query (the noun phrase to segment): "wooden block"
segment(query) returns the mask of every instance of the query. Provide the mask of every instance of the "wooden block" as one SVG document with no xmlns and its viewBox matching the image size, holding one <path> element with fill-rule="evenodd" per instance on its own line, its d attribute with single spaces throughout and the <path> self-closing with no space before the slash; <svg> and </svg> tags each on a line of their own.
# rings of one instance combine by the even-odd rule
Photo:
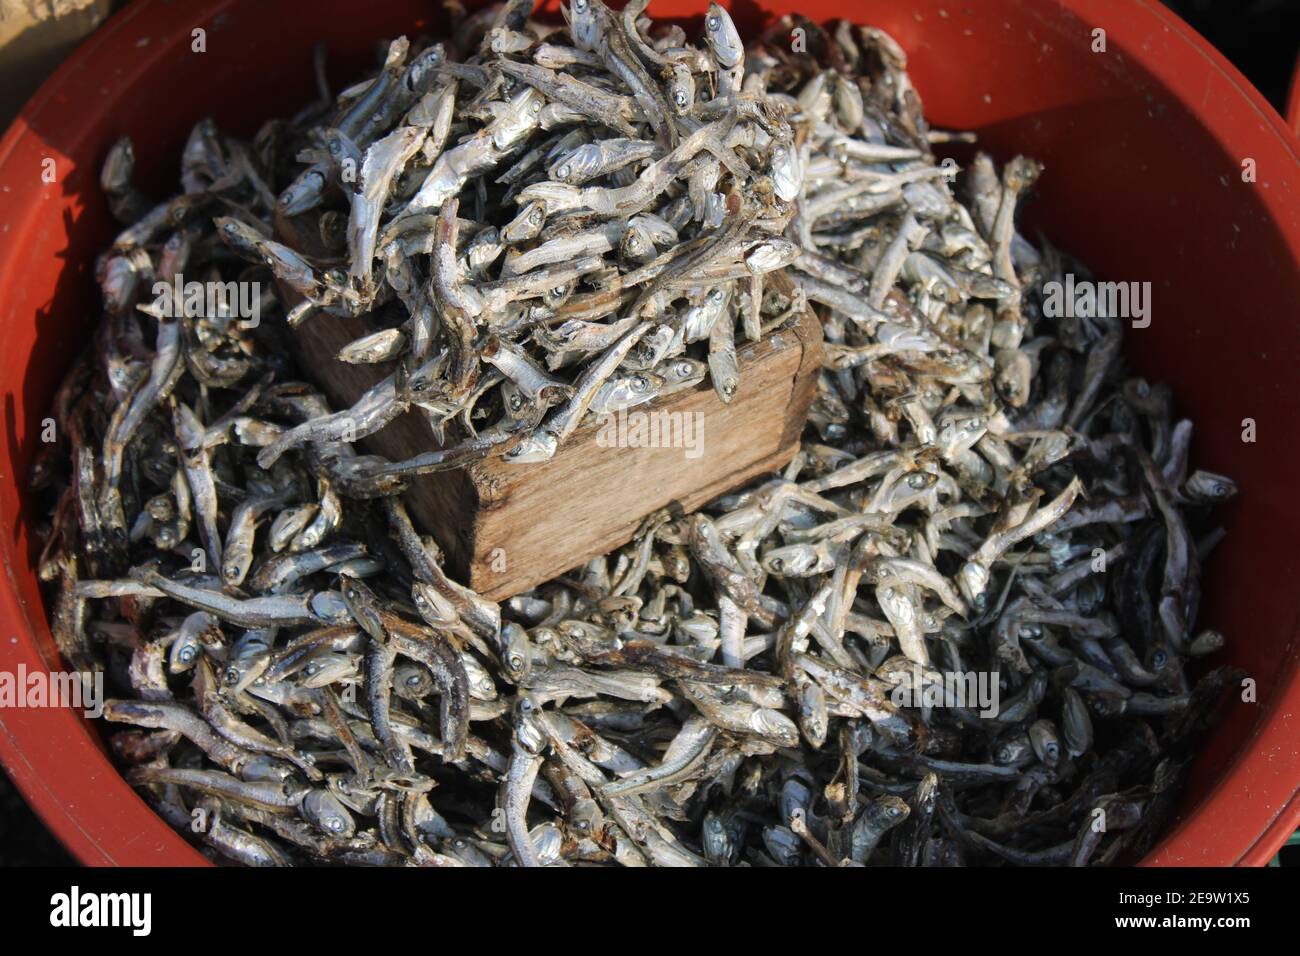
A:
<svg viewBox="0 0 1300 956">
<path fill-rule="evenodd" d="M 542 583 L 628 541 L 645 516 L 668 505 L 688 512 L 757 476 L 784 467 L 798 450 L 801 431 L 815 392 L 822 345 L 821 324 L 809 311 L 758 341 L 739 346 L 740 387 L 730 404 L 723 404 L 708 381 L 613 417 L 613 425 L 596 420 L 580 427 L 548 462 L 512 465 L 493 457 L 458 470 L 417 477 L 404 496 L 412 518 L 440 543 L 452 574 L 487 597 L 497 601 Z M 391 365 L 347 365 L 334 358 L 342 345 L 373 330 L 367 319 L 316 314 L 300 326 L 295 335 L 302 362 L 338 409 L 349 407 L 364 390 L 391 371 Z M 413 410 L 360 443 L 370 451 L 398 461 L 438 447 L 423 417 Z M 661 430 L 667 422 L 670 447 L 633 446 L 653 423 Z"/>
</svg>

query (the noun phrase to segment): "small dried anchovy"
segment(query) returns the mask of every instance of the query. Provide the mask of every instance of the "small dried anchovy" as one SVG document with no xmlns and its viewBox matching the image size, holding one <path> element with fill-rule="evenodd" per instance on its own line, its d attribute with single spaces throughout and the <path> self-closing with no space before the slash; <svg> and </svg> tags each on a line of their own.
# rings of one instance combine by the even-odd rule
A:
<svg viewBox="0 0 1300 956">
<path fill-rule="evenodd" d="M 953 137 L 929 131 L 896 42 L 871 28 L 786 17 L 746 48 L 724 10 L 710 6 L 702 45 L 640 13 L 572 0 L 563 30 L 533 21 L 528 2 L 491 7 L 460 22 L 455 39 L 418 51 L 396 40 L 377 75 L 241 142 L 199 122 L 182 156 L 182 193 L 159 204 L 134 188 L 131 143 L 119 142 L 104 165 L 103 188 L 125 230 L 96 265 L 106 307 L 95 336 L 54 397 L 58 441 L 42 450 L 32 480 L 54 503 L 38 572 L 52 589 L 51 630 L 70 666 L 103 669 L 119 695 L 105 706 L 113 752 L 156 811 L 211 855 L 252 865 L 913 865 L 1106 863 L 1138 856 L 1159 836 L 1200 733 L 1237 673 L 1221 667 L 1191 684 L 1188 663 L 1223 646 L 1218 632 L 1196 632 L 1200 561 L 1221 534 L 1206 524 L 1209 507 L 1236 494 L 1231 479 L 1189 469 L 1190 422 L 1173 420 L 1169 390 L 1124 374 L 1119 316 L 1049 316 L 1045 288 L 1081 267 L 1016 232 L 1016 202 L 1042 171 L 1031 160 L 977 157 L 955 193 L 929 145 Z M 808 303 L 820 313 L 828 347 L 801 451 L 788 468 L 688 515 L 654 514 L 625 547 L 498 606 L 453 581 L 396 496 L 405 476 L 507 450 L 520 461 L 547 457 L 618 375 L 649 372 L 695 348 L 725 397 L 738 387 L 719 327 L 757 337 Z M 336 411 L 287 359 L 285 326 L 320 310 L 394 319 L 344 350 L 345 361 L 399 363 L 351 409 Z M 457 440 L 421 459 L 396 463 L 356 452 L 351 443 L 414 405 Z M 183 309 L 181 275 L 281 290 L 225 309 Z M 807 31 L 808 55 L 785 48 L 795 26 Z M 792 286 L 762 278 L 785 267 Z"/>
<path fill-rule="evenodd" d="M 735 336 L 709 333 L 738 324 L 752 341 L 763 333 L 762 277 L 791 263 L 799 250 L 783 233 L 795 211 L 780 171 L 795 147 L 788 105 L 725 86 L 729 46 L 699 50 L 671 31 L 651 44 L 636 24 L 598 4 L 577 3 L 569 11 L 568 46 L 552 28 L 529 22 L 529 9 L 514 3 L 473 19 L 479 42 L 434 44 L 416 53 L 404 37 L 390 44 L 381 72 L 295 124 L 284 138 L 298 163 L 269 213 L 220 218 L 219 233 L 234 252 L 271 271 L 293 303 L 289 324 L 309 323 L 313 314 L 368 315 L 386 327 L 344 347 L 339 358 L 352 362 L 397 362 L 408 377 L 368 396 L 364 415 L 350 414 L 347 425 L 363 438 L 415 404 L 445 441 L 473 457 L 497 453 L 518 464 L 547 460 L 588 415 L 616 412 L 683 386 L 669 371 L 690 353 L 710 380 L 725 403 L 742 387 L 735 369 Z M 258 458 L 266 468 L 291 447 L 334 440 L 344 420 L 333 414 L 307 420 L 267 445 Z M 389 494 L 399 484 L 362 462 L 351 474 L 353 493 Z M 403 475 L 447 466 L 419 459 Z M 720 9 L 710 22 L 731 24 Z"/>
</svg>

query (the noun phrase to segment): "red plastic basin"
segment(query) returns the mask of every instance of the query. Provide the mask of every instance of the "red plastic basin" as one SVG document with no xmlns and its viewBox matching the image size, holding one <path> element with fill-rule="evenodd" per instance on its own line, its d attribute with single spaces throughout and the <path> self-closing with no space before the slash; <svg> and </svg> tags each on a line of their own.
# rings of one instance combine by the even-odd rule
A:
<svg viewBox="0 0 1300 956">
<path fill-rule="evenodd" d="M 1196 420 L 1195 462 L 1236 477 L 1243 494 L 1226 514 L 1231 534 L 1207 564 L 1204 622 L 1228 635 L 1223 661 L 1237 664 L 1258 682 L 1257 703 L 1234 703 L 1195 765 L 1180 817 L 1147 863 L 1259 866 L 1300 823 L 1300 755 L 1297 751 L 1300 512 L 1293 491 L 1300 354 L 1300 155 L 1284 121 L 1228 62 L 1156 1 L 866 0 L 856 3 L 747 1 L 732 6 L 743 30 L 759 27 L 767 11 L 851 17 L 887 29 L 909 53 L 914 80 L 934 125 L 974 129 L 1001 160 L 1023 151 L 1047 165 L 1028 222 L 1110 279 L 1153 282 L 1152 325 L 1128 336 L 1136 369 L 1173 386 L 1180 412 Z M 236 132 L 251 134 L 262 118 L 291 112 L 312 96 L 311 43 L 327 41 L 336 88 L 372 62 L 375 39 L 439 30 L 427 0 L 358 4 L 349 0 L 137 0 L 85 43 L 40 90 L 0 143 L 0 372 L 5 436 L 0 451 L 0 558 L 0 670 L 59 666 L 33 568 L 35 549 L 25 480 L 48 403 L 73 354 L 84 346 L 100 305 L 89 263 L 115 232 L 96 181 L 107 146 L 124 133 L 133 137 L 143 179 L 159 194 L 175 188 L 180 148 L 194 120 L 207 114 Z M 126 785 L 108 759 L 97 729 L 71 710 L 0 710 L 0 759 L 33 806 L 67 847 L 87 864 L 197 864 L 205 861 Z M 705 4 L 678 0 L 653 4 L 657 15 L 698 16 Z M 206 53 L 192 53 L 191 30 L 206 29 Z M 44 158 L 56 159 L 57 183 L 41 181 Z M 1241 441 L 1245 418 L 1256 420 L 1257 442 Z M 1097 28 L 1106 30 L 1106 53 L 1091 51 Z M 1256 182 L 1242 182 L 1242 162 L 1254 159 Z"/>
</svg>

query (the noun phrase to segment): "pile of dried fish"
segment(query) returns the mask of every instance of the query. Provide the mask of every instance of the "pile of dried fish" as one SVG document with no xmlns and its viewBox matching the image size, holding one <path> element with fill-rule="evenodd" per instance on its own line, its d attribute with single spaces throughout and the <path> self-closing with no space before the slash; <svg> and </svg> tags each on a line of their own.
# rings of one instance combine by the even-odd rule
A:
<svg viewBox="0 0 1300 956">
<path fill-rule="evenodd" d="M 292 327 L 321 312 L 370 317 L 380 328 L 342 349 L 341 360 L 367 363 L 400 360 L 410 380 L 388 376 L 345 413 L 310 419 L 280 436 L 260 454 L 264 468 L 289 448 L 343 434 L 362 439 L 414 404 L 440 437 L 453 419 L 463 424 L 465 443 L 403 469 L 359 466 L 349 475 L 357 495 L 392 477 L 448 467 L 492 451 L 518 463 L 547 460 L 586 416 L 614 412 L 698 384 L 708 372 L 721 400 L 729 402 L 739 386 L 735 344 L 736 316 L 751 342 L 762 335 L 763 276 L 790 263 L 799 250 L 785 233 L 797 189 L 792 132 L 784 110 L 764 96 L 739 97 L 744 51 L 728 14 L 715 5 L 706 21 L 706 50 L 689 46 L 680 27 L 662 31 L 652 45 L 635 24 L 636 4 L 616 15 L 597 3 L 578 0 L 568 9 L 569 31 L 529 23 L 530 2 L 484 12 L 453 35 L 482 35 L 476 46 L 455 52 L 439 42 L 413 55 L 405 37 L 390 44 L 380 74 L 344 92 L 293 135 L 301 167 L 266 220 L 261 212 L 218 218 L 222 238 L 253 263 L 266 264 L 294 304 L 287 318 Z"/>
<path fill-rule="evenodd" d="M 124 695 L 105 706 L 114 751 L 157 811 L 214 855 L 251 864 L 911 864 L 1110 862 L 1141 853 L 1161 831 L 1198 735 L 1234 674 L 1223 668 L 1189 684 L 1188 663 L 1222 646 L 1217 632 L 1194 633 L 1207 506 L 1236 493 L 1230 479 L 1188 469 L 1191 423 L 1172 420 L 1169 391 L 1123 375 L 1120 318 L 1044 315 L 1044 285 L 1080 269 L 1016 232 L 1016 203 L 1041 170 L 1018 157 L 1000 172 L 981 154 L 954 193 L 931 147 L 952 137 L 928 130 L 900 48 L 879 30 L 785 18 L 745 50 L 724 10 L 710 6 L 701 48 L 674 27 L 572 0 L 566 32 L 531 21 L 528 4 L 492 8 L 457 25 L 464 50 L 393 43 L 379 75 L 241 143 L 200 122 L 182 157 L 182 195 L 156 205 L 132 187 L 129 143 L 114 148 L 102 179 L 125 230 L 99 263 L 106 313 L 55 399 L 59 441 L 39 460 L 35 479 L 56 501 L 39 573 L 53 588 L 52 632 L 73 667 L 103 667 Z M 734 323 L 756 336 L 802 308 L 802 295 L 819 307 L 829 345 L 802 451 L 786 470 L 690 515 L 652 515 L 627 547 L 497 606 L 452 581 L 395 494 L 404 475 L 491 451 L 553 449 L 587 409 L 630 401 L 705 338 L 715 387 L 728 394 Z M 355 360 L 401 359 L 398 370 L 350 411 L 336 412 L 287 359 L 286 326 L 318 310 L 394 315 L 391 328 L 345 350 Z M 274 280 L 300 297 L 286 314 L 268 293 L 256 328 L 228 309 L 160 308 L 144 291 L 184 274 L 212 283 Z M 350 444 L 413 405 L 446 430 L 452 452 L 394 466 Z M 783 265 L 801 292 L 788 297 L 761 276 Z M 788 48 L 797 27 L 809 52 Z"/>
</svg>

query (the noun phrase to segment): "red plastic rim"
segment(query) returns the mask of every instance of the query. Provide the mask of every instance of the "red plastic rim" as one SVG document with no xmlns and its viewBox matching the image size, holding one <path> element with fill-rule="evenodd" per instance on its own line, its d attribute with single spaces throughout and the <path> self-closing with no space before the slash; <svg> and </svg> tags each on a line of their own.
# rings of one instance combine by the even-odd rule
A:
<svg viewBox="0 0 1300 956">
<path fill-rule="evenodd" d="M 1300 523 L 1285 480 L 1299 460 L 1290 444 L 1300 407 L 1292 382 L 1300 355 L 1300 332 L 1293 319 L 1300 296 L 1300 158 L 1296 138 L 1258 92 L 1196 33 L 1153 0 L 980 0 L 864 0 L 851 9 L 854 19 L 883 27 L 902 43 L 929 116 L 940 126 L 974 128 L 1002 160 L 1019 151 L 1046 159 L 1047 170 L 1031 221 L 1106 276 L 1152 278 L 1180 318 L 1131 343 L 1136 365 L 1150 376 L 1170 381 L 1184 411 L 1197 421 L 1197 462 L 1237 477 L 1245 494 L 1231 517 L 1231 533 L 1209 567 L 1206 618 L 1230 636 L 1229 655 L 1259 681 L 1259 704 L 1236 707 L 1195 766 L 1184 814 L 1145 862 L 1156 865 L 1263 865 L 1300 823 L 1300 656 L 1295 539 Z M 0 527 L 16 529 L 0 541 L 0 671 L 58 666 L 31 566 L 33 516 L 21 490 L 41 418 L 71 353 L 83 345 L 96 298 L 87 263 L 110 233 L 95 185 L 104 148 L 125 131 L 136 137 L 144 175 L 166 184 L 187 126 L 206 112 L 238 130 L 310 97 L 310 43 L 321 38 L 351 67 L 367 60 L 374 38 L 430 29 L 428 3 L 406 0 L 359 6 L 345 0 L 192 0 L 137 0 L 96 33 L 46 82 L 0 142 L 0 382 L 4 382 L 6 449 L 0 449 Z M 87 865 L 196 865 L 207 861 L 154 814 L 113 768 L 94 728 L 70 710 L 0 710 L 0 759 L 29 801 L 66 847 Z M 825 0 L 734 5 L 736 19 L 751 29 L 765 10 L 831 19 L 845 10 Z M 672 0 L 652 5 L 653 14 L 686 17 L 701 14 L 704 3 Z M 1259 420 L 1260 442 L 1244 451 L 1233 430 L 1245 416 Z M 185 56 L 194 26 L 208 29 L 209 51 L 201 63 Z M 64 171 L 57 185 L 42 185 L 38 172 L 49 157 Z M 1096 57 L 1088 48 L 1094 29 L 1105 29 L 1109 55 Z M 1249 189 L 1236 180 L 1246 157 L 1259 169 Z M 1289 118 L 1300 125 L 1300 94 L 1295 87 Z"/>
</svg>

